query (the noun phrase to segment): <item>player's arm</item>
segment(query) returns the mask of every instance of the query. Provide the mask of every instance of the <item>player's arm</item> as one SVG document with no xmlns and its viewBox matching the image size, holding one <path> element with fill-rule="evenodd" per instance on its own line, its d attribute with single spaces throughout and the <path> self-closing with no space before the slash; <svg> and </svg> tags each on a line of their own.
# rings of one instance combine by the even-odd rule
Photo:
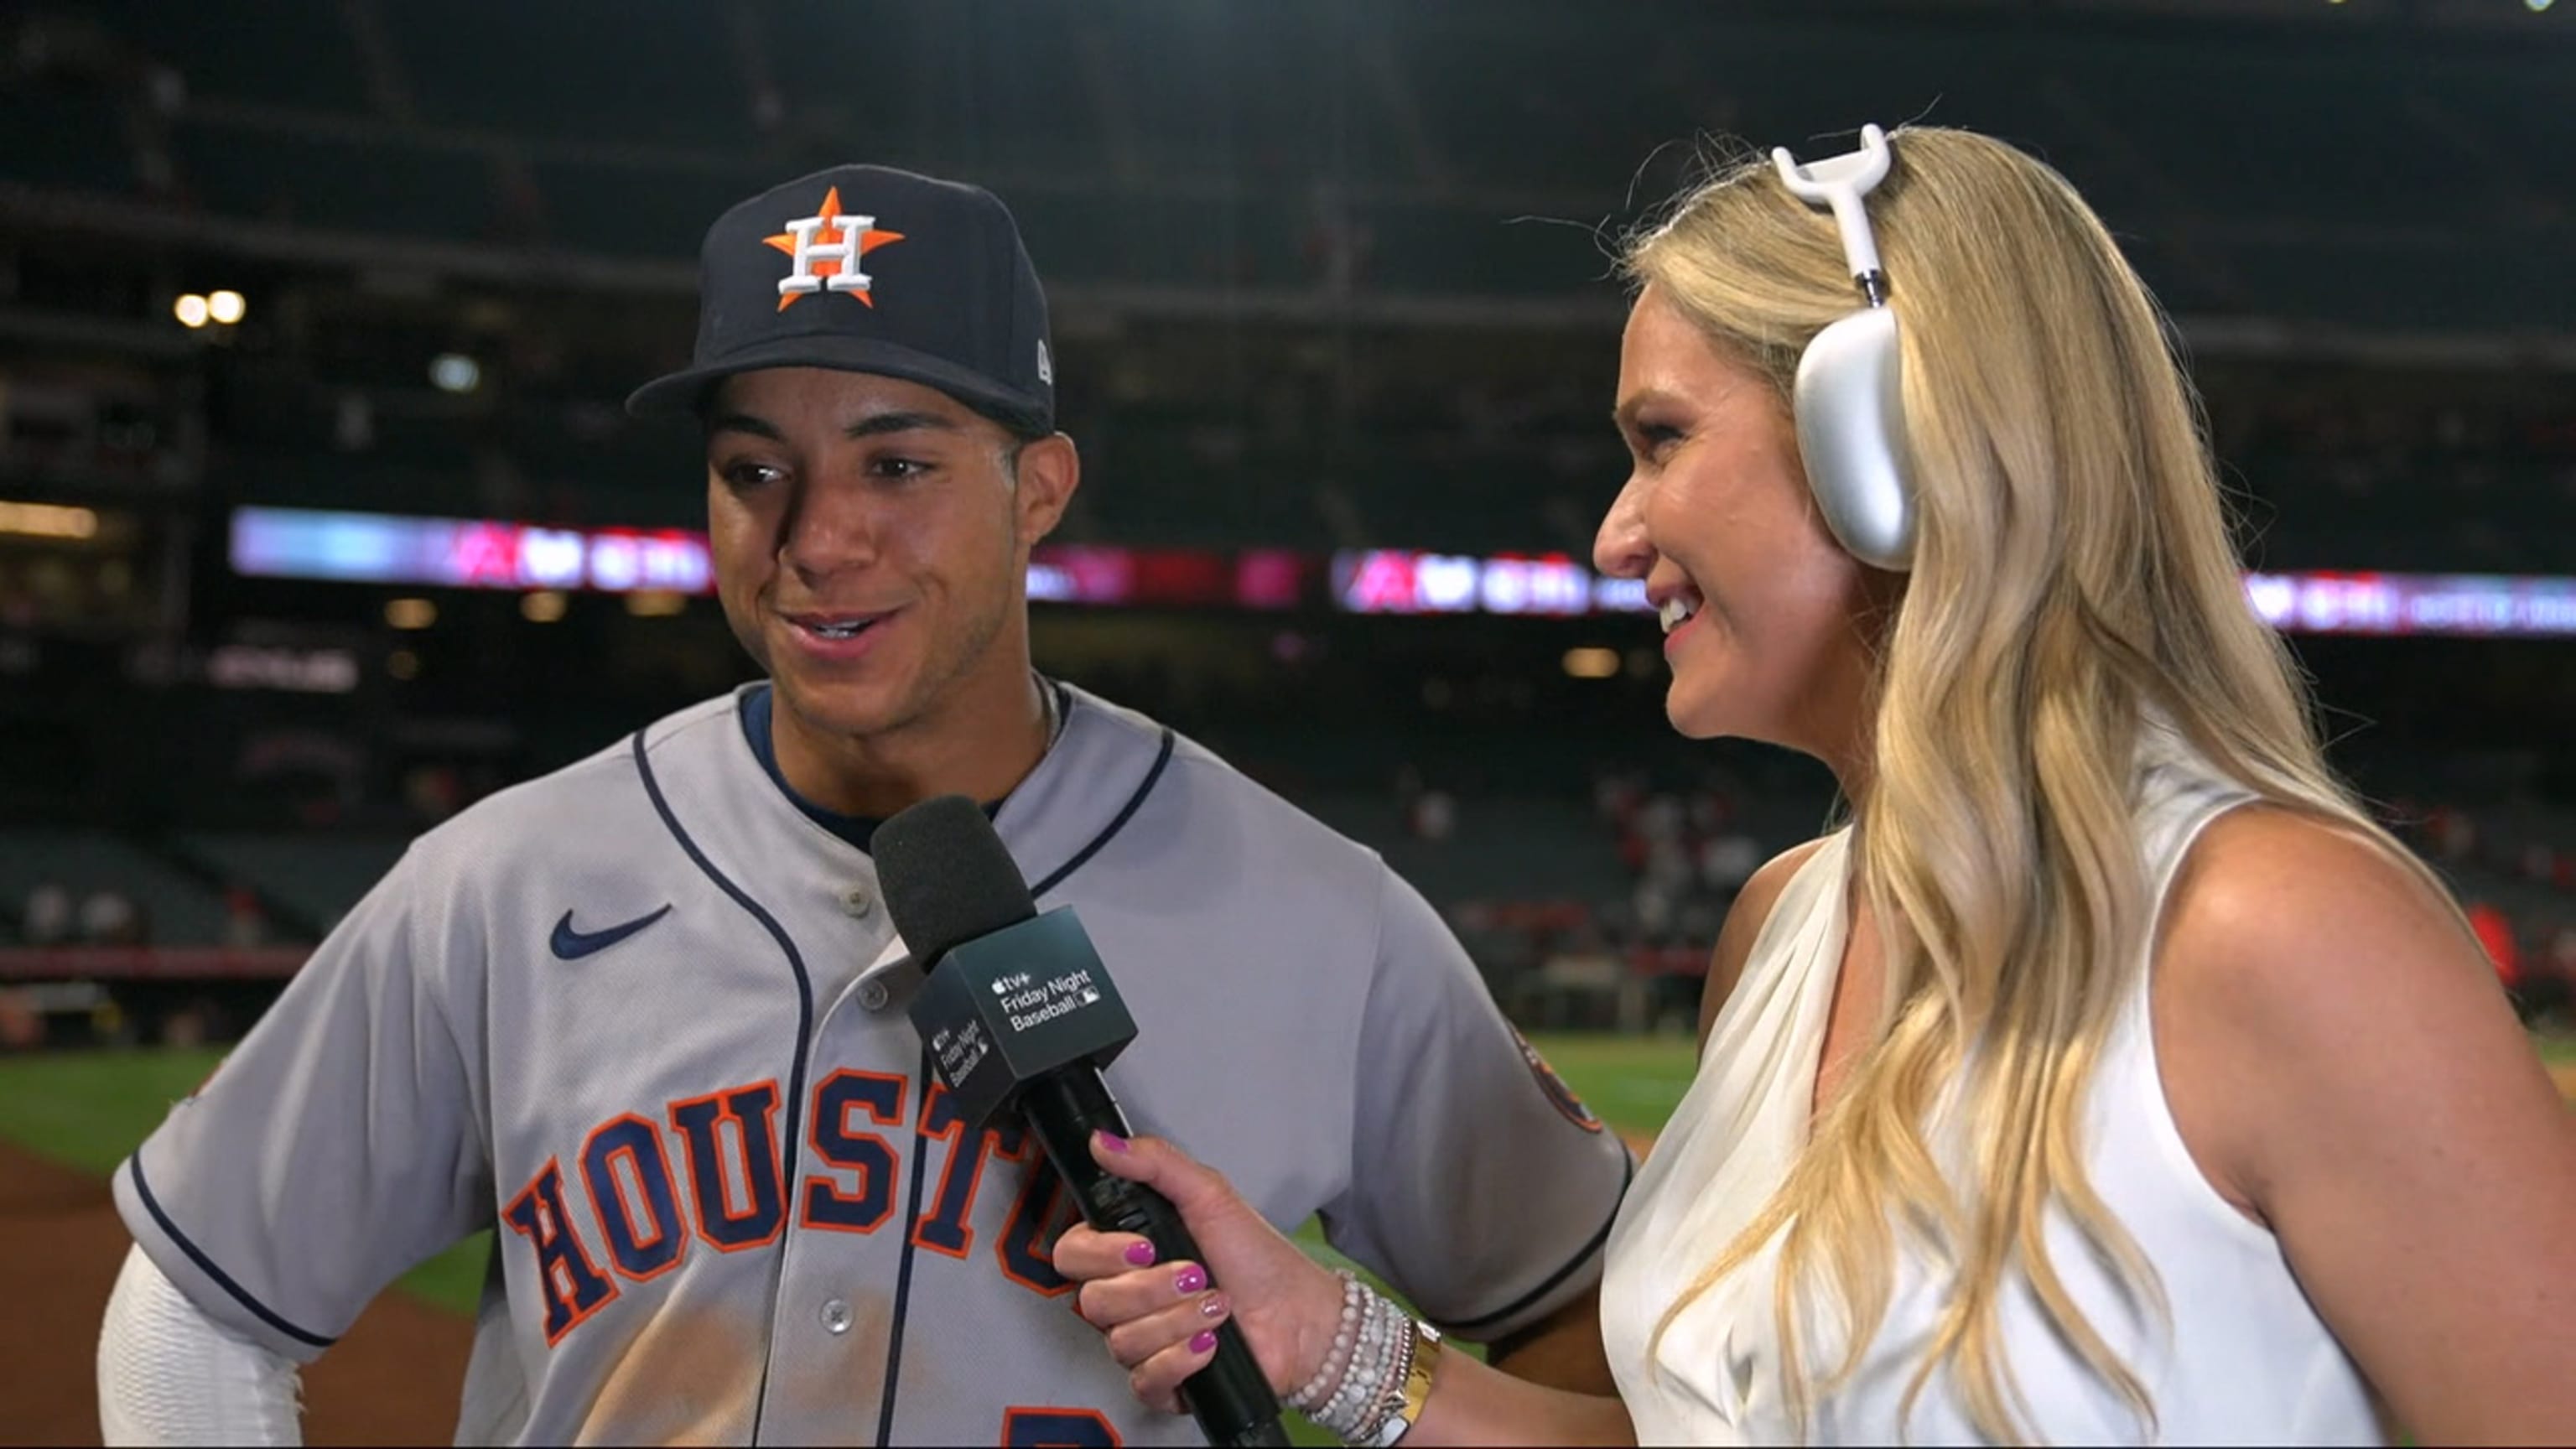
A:
<svg viewBox="0 0 2576 1449">
<path fill-rule="evenodd" d="M 1602 1246 L 1633 1166 L 1625 1148 L 1521 1042 L 1497 1009 L 1472 961 L 1430 905 L 1391 872 L 1381 871 L 1380 940 L 1355 1061 L 1350 1187 L 1322 1214 L 1335 1246 L 1383 1275 L 1423 1313 L 1460 1337 L 1485 1343 L 1511 1373 L 1591 1393 L 1611 1390 L 1600 1340 L 1596 1290 Z"/>
<path fill-rule="evenodd" d="M 460 1032 L 479 1031 L 482 943 L 472 888 L 424 841 L 338 925 L 208 1082 L 178 1106 L 114 1175 L 116 1203 L 143 1254 L 206 1317 L 230 1333 L 299 1364 L 318 1357 L 397 1274 L 489 1221 L 491 1193 L 480 1122 L 478 1056 Z M 150 1392 L 130 1377 L 113 1392 Z"/>
<path fill-rule="evenodd" d="M 230 1332 L 210 1318 L 158 1269 L 140 1248 L 131 1249 L 111 1297 L 99 1345 L 97 1365 L 102 1442 L 107 1446 L 300 1445 L 298 1368 L 290 1359 Z"/>
<path fill-rule="evenodd" d="M 1542 1385 L 1591 1394 L 1616 1394 L 1600 1327 L 1597 1287 L 1530 1326 L 1494 1340 L 1488 1362 L 1512 1375 Z M 1752 947 L 1782 889 L 1823 841 L 1804 842 L 1768 862 L 1741 887 L 1713 950 L 1699 1015 L 1699 1040 L 1704 1048 L 1711 1027 L 1740 977 Z"/>
<path fill-rule="evenodd" d="M 1540 1384 L 1591 1394 L 1616 1393 L 1600 1329 L 1597 1287 L 1534 1324 L 1494 1341 L 1488 1361 L 1514 1376 Z M 1742 886 L 1713 951 L 1699 1016 L 1699 1039 L 1704 1047 L 1709 1031 L 1740 976 L 1752 946 L 1782 888 L 1822 841 L 1804 843 L 1768 862 Z"/>
<path fill-rule="evenodd" d="M 2566 1442 L 2576 1435 L 2576 1123 L 2535 1055 L 2479 949 L 2441 899 L 2377 847 L 2337 828 L 2266 806 L 2236 810 L 2208 827 L 2175 884 L 2154 981 L 2154 1033 L 2168 1099 L 2192 1155 L 2221 1195 L 2271 1228 L 2315 1307 L 2399 1420 L 2426 1442 Z"/>
<path fill-rule="evenodd" d="M 1616 1395 L 1617 1385 L 1609 1365 L 1599 1316 L 1599 1291 L 1597 1285 L 1528 1326 L 1498 1337 L 1488 1346 L 1488 1362 L 1508 1375 L 1540 1385 L 1587 1395 Z"/>
</svg>

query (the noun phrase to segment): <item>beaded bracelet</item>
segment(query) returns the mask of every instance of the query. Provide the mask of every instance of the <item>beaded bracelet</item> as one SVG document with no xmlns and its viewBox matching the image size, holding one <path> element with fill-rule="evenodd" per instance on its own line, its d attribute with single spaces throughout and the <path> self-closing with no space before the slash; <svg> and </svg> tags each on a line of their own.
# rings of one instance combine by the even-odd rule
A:
<svg viewBox="0 0 2576 1449">
<path fill-rule="evenodd" d="M 1347 1444 L 1387 1446 L 1401 1439 L 1419 1417 L 1439 1347 L 1438 1332 L 1416 1321 L 1384 1296 L 1366 1288 L 1347 1363 L 1341 1366 L 1338 1381 L 1320 1405 L 1310 1408 L 1295 1404 L 1318 1426 Z M 1321 1394 L 1325 1375 L 1306 1387 Z"/>
<path fill-rule="evenodd" d="M 1346 1269 L 1337 1272 L 1342 1284 L 1342 1307 L 1334 1339 L 1314 1377 L 1286 1398 L 1288 1406 L 1302 1413 L 1312 1413 L 1329 1389 L 1336 1386 L 1348 1368 L 1368 1292 L 1353 1273 Z"/>
<path fill-rule="evenodd" d="M 1374 1291 L 1368 1292 L 1353 1352 L 1340 1383 L 1322 1405 L 1309 1415 L 1316 1424 L 1348 1442 L 1354 1436 L 1361 1420 L 1375 1400 L 1386 1372 L 1385 1355 L 1394 1342 L 1393 1305 Z"/>
<path fill-rule="evenodd" d="M 1346 1438 L 1346 1442 L 1359 1445 L 1374 1445 L 1392 1442 L 1385 1432 L 1404 1407 L 1403 1387 L 1410 1370 L 1416 1339 L 1409 1321 L 1400 1325 L 1395 1350 L 1386 1364 L 1384 1376 L 1367 1405 L 1365 1414 Z"/>
<path fill-rule="evenodd" d="M 1382 1372 L 1379 1363 L 1380 1351 L 1387 1336 L 1387 1306 L 1379 1294 L 1364 1291 L 1364 1301 L 1351 1355 L 1334 1389 L 1308 1415 L 1316 1424 L 1344 1438 L 1374 1394 L 1376 1381 Z"/>
</svg>

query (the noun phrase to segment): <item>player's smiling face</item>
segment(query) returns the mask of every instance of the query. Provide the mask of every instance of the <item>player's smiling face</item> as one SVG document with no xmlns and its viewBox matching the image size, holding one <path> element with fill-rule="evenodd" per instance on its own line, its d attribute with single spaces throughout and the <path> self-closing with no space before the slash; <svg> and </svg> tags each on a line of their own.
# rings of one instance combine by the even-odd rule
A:
<svg viewBox="0 0 2576 1449">
<path fill-rule="evenodd" d="M 744 373 L 725 382 L 705 410 L 711 546 L 721 601 L 735 634 L 776 683 L 783 722 L 839 737 L 872 738 L 939 721 L 947 708 L 1001 690 L 1026 690 L 1025 580 L 1029 549 L 1055 525 L 1072 490 L 1071 444 L 1060 436 L 1021 445 L 1004 428 L 933 388 L 873 374 L 798 367 Z"/>
<path fill-rule="evenodd" d="M 1835 543 L 1812 500 L 1798 459 L 1794 427 L 1777 394 L 1759 374 L 1722 355 L 1689 320 L 1649 287 L 1634 305 L 1623 340 L 1616 419 L 1634 460 L 1631 475 L 1599 527 L 1594 562 L 1604 574 L 1642 579 L 1665 627 L 1669 721 L 1686 736 L 1751 738 L 1829 755 L 1848 747 L 1866 696 L 1869 662 L 1861 627 L 1872 611 L 1868 573 Z"/>
</svg>

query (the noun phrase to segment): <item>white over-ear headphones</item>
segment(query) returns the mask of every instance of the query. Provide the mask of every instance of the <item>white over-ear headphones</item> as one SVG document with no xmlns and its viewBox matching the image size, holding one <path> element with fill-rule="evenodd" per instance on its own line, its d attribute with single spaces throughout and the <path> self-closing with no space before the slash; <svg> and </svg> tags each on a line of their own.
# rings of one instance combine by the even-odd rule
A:
<svg viewBox="0 0 2576 1449">
<path fill-rule="evenodd" d="M 1771 156 L 1786 187 L 1806 203 L 1831 207 L 1865 307 L 1830 324 L 1813 339 L 1801 356 L 1794 385 L 1794 414 L 1806 473 L 1826 524 L 1849 553 L 1872 567 L 1900 572 L 1910 567 L 1915 522 L 1901 394 L 1901 363 L 1897 319 L 1887 304 L 1888 288 L 1862 198 L 1886 177 L 1892 159 L 1889 144 L 1880 126 L 1864 126 L 1861 150 L 1800 166 L 1786 148 L 1775 148 Z"/>
</svg>

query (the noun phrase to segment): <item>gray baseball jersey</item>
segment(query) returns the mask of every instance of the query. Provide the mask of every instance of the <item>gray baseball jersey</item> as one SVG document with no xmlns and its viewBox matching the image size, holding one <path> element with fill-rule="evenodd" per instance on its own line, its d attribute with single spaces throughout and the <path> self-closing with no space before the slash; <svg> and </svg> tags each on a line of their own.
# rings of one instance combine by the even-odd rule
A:
<svg viewBox="0 0 2576 1449">
<path fill-rule="evenodd" d="M 1142 1410 L 1045 1255 L 1070 1213 L 1033 1142 L 1007 1127 L 970 1137 L 932 1078 L 903 1009 L 919 979 L 885 917 L 869 856 L 807 815 L 764 770 L 739 719 L 748 690 L 685 709 L 584 762 L 496 795 L 421 838 L 321 947 L 266 1018 L 116 1174 L 117 1202 L 144 1251 L 213 1318 L 299 1361 L 316 1357 L 397 1274 L 481 1226 L 498 1228 L 458 1429 L 459 1442 L 1186 1443 L 1195 1425 Z M 1059 685 L 1063 731 L 995 820 L 1043 907 L 1074 905 L 1136 1015 L 1141 1035 L 1107 1074 L 1138 1130 L 1173 1137 L 1223 1171 L 1278 1225 L 1322 1213 L 1336 1245 L 1473 1338 L 1507 1333 L 1587 1289 L 1630 1166 L 1626 1152 L 1517 1039 L 1435 912 L 1376 858 L 1148 719 Z"/>
</svg>

